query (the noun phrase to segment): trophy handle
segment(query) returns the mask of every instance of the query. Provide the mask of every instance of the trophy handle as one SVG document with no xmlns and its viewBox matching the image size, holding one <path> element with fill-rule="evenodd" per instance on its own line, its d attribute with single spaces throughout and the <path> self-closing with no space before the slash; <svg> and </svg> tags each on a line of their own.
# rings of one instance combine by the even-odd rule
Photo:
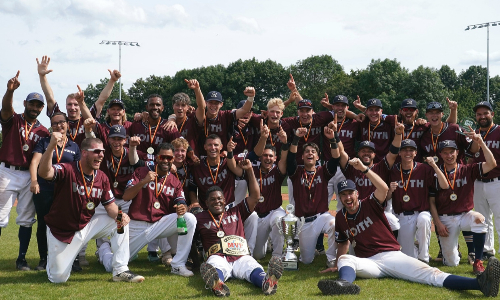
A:
<svg viewBox="0 0 500 300">
<path fill-rule="evenodd" d="M 275 222 L 280 234 L 283 234 L 283 230 L 281 222 L 282 217 L 276 217 L 276 221 Z"/>
</svg>

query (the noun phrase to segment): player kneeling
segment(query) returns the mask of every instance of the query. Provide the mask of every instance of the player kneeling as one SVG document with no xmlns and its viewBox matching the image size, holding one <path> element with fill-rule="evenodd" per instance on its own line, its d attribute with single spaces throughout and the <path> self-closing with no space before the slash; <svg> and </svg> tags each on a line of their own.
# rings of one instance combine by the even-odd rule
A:
<svg viewBox="0 0 500 300">
<path fill-rule="evenodd" d="M 215 295 L 220 297 L 229 296 L 230 292 L 225 282 L 229 278 L 234 277 L 246 280 L 261 288 L 266 295 L 274 294 L 277 289 L 277 283 L 283 272 L 283 267 L 280 258 L 273 256 L 270 261 L 267 275 L 261 266 L 249 253 L 245 237 L 243 223 L 254 210 L 260 196 L 259 187 L 249 160 L 244 160 L 239 164 L 245 171 L 249 185 L 249 196 L 236 206 L 226 205 L 222 189 L 218 186 L 214 186 L 208 189 L 206 203 L 209 209 L 196 215 L 197 221 L 197 231 L 200 235 L 204 250 L 209 259 L 201 265 L 200 271 L 207 288 L 211 288 Z"/>
</svg>

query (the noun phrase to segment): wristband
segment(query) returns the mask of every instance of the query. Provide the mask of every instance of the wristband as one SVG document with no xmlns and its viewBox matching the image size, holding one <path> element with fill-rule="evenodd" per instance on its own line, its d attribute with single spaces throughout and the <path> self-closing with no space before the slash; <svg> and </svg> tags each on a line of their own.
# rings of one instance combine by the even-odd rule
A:
<svg viewBox="0 0 500 300">
<path fill-rule="evenodd" d="M 288 151 L 290 146 L 288 143 L 286 143 L 281 146 L 281 151 Z"/>
<path fill-rule="evenodd" d="M 330 143 L 331 150 L 332 149 L 337 149 L 338 148 L 338 144 L 336 142 L 334 143 Z"/>
<path fill-rule="evenodd" d="M 394 134 L 398 135 L 402 135 L 402 133 L 397 133 L 397 132 Z"/>
<path fill-rule="evenodd" d="M 368 166 L 365 171 L 362 171 L 363 174 L 369 173 L 368 172 L 370 169 Z"/>
<path fill-rule="evenodd" d="M 298 144 L 300 139 L 301 138 L 296 135 L 294 135 L 291 145 L 298 146 Z"/>
<path fill-rule="evenodd" d="M 227 159 L 232 159 L 233 157 L 233 152 L 231 151 L 232 152 L 227 152 L 227 157 L 226 155 Z"/>
<path fill-rule="evenodd" d="M 400 147 L 395 147 L 395 146 L 391 144 L 389 150 L 392 154 L 398 154 L 400 149 Z"/>
<path fill-rule="evenodd" d="M 249 101 L 253 103 L 254 101 L 254 97 L 247 97 L 247 101 Z"/>
</svg>

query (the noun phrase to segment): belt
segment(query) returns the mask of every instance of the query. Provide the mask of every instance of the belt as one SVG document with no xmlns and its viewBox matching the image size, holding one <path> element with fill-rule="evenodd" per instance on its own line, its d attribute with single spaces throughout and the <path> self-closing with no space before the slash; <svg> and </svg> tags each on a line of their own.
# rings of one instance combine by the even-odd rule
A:
<svg viewBox="0 0 500 300">
<path fill-rule="evenodd" d="M 498 178 L 486 179 L 479 179 L 479 181 L 486 183 L 492 182 L 495 181 L 500 180 L 500 177 L 496 177 Z"/>
<path fill-rule="evenodd" d="M 463 213 L 450 213 L 446 214 L 439 214 L 439 216 L 455 216 L 465 214 Z"/>
<path fill-rule="evenodd" d="M 305 219 L 305 223 L 313 222 L 313 221 L 317 219 L 317 218 L 316 214 L 315 216 L 307 217 Z"/>
<path fill-rule="evenodd" d="M 415 211 L 403 211 L 402 214 L 406 216 L 410 215 L 414 215 L 415 213 Z"/>
<path fill-rule="evenodd" d="M 266 212 L 266 213 L 257 214 L 259 218 L 264 218 L 270 214 L 270 212 Z"/>
<path fill-rule="evenodd" d="M 8 168 L 12 170 L 19 170 L 24 171 L 29 170 L 29 167 L 14 166 L 7 163 L 4 163 L 5 168 Z"/>
</svg>

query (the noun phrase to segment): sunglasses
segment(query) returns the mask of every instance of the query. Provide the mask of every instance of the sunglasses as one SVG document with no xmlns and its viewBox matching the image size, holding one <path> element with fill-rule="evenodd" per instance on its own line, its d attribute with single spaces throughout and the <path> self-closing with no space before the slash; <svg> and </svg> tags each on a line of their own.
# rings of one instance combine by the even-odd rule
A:
<svg viewBox="0 0 500 300">
<path fill-rule="evenodd" d="M 165 159 L 169 161 L 173 160 L 174 158 L 174 156 L 170 155 L 158 155 L 158 158 L 161 160 L 165 160 Z"/>
<path fill-rule="evenodd" d="M 404 112 L 413 112 L 417 109 L 413 108 L 402 108 L 401 110 Z"/>
<path fill-rule="evenodd" d="M 54 127 L 63 126 L 67 121 L 65 120 L 61 120 L 63 121 L 55 122 L 51 123 L 51 126 Z"/>
<path fill-rule="evenodd" d="M 97 149 L 85 149 L 85 151 L 92 152 L 95 154 L 99 155 L 101 153 L 105 151 L 105 149 L 99 149 L 95 148 Z"/>
</svg>

